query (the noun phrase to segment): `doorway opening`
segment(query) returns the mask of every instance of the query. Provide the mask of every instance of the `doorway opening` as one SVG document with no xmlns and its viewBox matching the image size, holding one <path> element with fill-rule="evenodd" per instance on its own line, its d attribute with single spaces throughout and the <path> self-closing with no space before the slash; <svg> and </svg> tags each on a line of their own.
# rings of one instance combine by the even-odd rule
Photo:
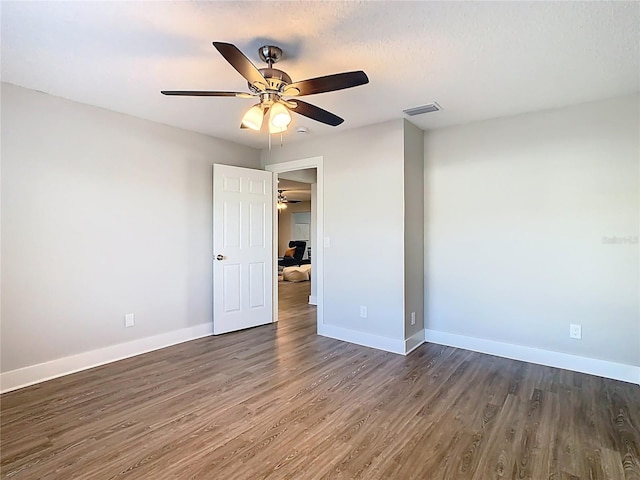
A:
<svg viewBox="0 0 640 480">
<path fill-rule="evenodd" d="M 275 286 L 278 290 L 278 318 L 282 319 L 285 315 L 290 318 L 305 309 L 304 304 L 316 305 L 315 282 L 313 278 L 313 260 L 315 224 L 315 189 L 317 173 L 315 168 L 278 173 L 277 221 L 278 251 L 278 281 Z"/>
<path fill-rule="evenodd" d="M 317 326 L 322 323 L 322 264 L 323 256 L 322 233 L 323 229 L 322 204 L 322 157 L 307 159 L 265 166 L 265 170 L 274 172 L 274 216 L 273 221 L 274 243 L 274 320 L 295 317 L 297 313 L 308 312 L 315 305 Z"/>
</svg>

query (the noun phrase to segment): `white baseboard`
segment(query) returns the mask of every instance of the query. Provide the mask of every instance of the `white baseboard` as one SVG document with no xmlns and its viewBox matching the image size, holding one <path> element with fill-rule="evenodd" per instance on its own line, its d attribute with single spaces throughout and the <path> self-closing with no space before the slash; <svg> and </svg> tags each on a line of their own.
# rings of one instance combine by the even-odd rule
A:
<svg viewBox="0 0 640 480">
<path fill-rule="evenodd" d="M 405 355 L 410 353 L 424 343 L 425 343 L 425 332 L 423 328 L 405 340 Z"/>
<path fill-rule="evenodd" d="M 327 337 L 381 350 L 404 355 L 405 353 L 405 341 L 403 340 L 380 336 L 326 324 L 318 325 L 318 334 Z"/>
<path fill-rule="evenodd" d="M 34 384 L 112 362 L 202 337 L 212 335 L 212 323 L 207 323 L 190 327 L 103 348 L 82 353 L 14 370 L 0 374 L 0 393 L 4 393 Z"/>
<path fill-rule="evenodd" d="M 425 342 L 440 344 L 527 362 L 589 374 L 636 384 L 640 384 L 640 367 L 563 353 L 483 339 L 433 330 L 425 329 Z"/>
<path fill-rule="evenodd" d="M 311 305 L 317 305 L 317 297 L 312 295 L 310 295 L 309 298 L 308 303 Z"/>
<path fill-rule="evenodd" d="M 398 340 L 387 337 L 379 336 L 326 324 L 318 326 L 318 334 L 324 336 L 360 345 L 403 355 L 407 355 L 425 342 L 425 335 L 424 330 L 420 330 L 405 340 Z"/>
<path fill-rule="evenodd" d="M 318 334 L 332 338 L 399 354 L 406 355 L 426 341 L 522 361 L 580 372 L 633 383 L 640 384 L 640 367 L 511 344 L 427 329 L 421 330 L 404 341 L 370 334 L 326 324 L 318 325 Z M 62 376 L 191 340 L 212 335 L 212 323 L 206 323 L 162 334 L 62 358 L 0 374 L 0 392 L 3 393 Z"/>
</svg>

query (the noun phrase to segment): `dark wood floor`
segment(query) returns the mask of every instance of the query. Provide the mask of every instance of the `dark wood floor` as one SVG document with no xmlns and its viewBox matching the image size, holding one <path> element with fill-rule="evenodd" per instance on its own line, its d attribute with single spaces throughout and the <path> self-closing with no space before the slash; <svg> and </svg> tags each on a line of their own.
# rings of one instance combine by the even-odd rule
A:
<svg viewBox="0 0 640 480">
<path fill-rule="evenodd" d="M 424 345 L 405 357 L 315 336 L 314 308 L 305 304 L 309 282 L 298 284 L 281 283 L 281 321 L 277 324 L 222 336 L 200 339 L 9 393 L 1 396 L 1 477 L 9 479 L 319 479 L 475 479 L 640 480 L 640 386 L 434 345 Z"/>
</svg>

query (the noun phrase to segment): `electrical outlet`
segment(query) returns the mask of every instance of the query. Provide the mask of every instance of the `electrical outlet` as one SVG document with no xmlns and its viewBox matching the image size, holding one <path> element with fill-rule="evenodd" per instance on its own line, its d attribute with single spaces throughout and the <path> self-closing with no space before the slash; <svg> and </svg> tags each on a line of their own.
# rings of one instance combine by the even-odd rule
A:
<svg viewBox="0 0 640 480">
<path fill-rule="evenodd" d="M 581 339 L 581 325 L 577 324 L 570 324 L 570 338 L 579 339 Z"/>
<path fill-rule="evenodd" d="M 135 324 L 135 318 L 133 313 L 131 313 L 125 315 L 125 327 L 133 327 Z"/>
<path fill-rule="evenodd" d="M 362 305 L 360 307 L 360 317 L 363 318 L 367 318 L 368 313 L 367 311 L 367 307 Z"/>
<path fill-rule="evenodd" d="M 416 314 L 415 312 L 411 312 L 411 325 L 415 325 L 416 321 Z"/>
</svg>

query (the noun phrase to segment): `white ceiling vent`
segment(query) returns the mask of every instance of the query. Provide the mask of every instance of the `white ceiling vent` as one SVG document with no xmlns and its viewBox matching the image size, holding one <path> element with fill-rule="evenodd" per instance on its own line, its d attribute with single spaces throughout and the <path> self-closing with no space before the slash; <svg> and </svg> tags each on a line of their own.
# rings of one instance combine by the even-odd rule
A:
<svg viewBox="0 0 640 480">
<path fill-rule="evenodd" d="M 421 106 L 408 109 L 403 111 L 406 115 L 413 116 L 420 115 L 426 113 L 436 112 L 442 109 L 436 102 L 433 102 L 428 104 Z"/>
</svg>

